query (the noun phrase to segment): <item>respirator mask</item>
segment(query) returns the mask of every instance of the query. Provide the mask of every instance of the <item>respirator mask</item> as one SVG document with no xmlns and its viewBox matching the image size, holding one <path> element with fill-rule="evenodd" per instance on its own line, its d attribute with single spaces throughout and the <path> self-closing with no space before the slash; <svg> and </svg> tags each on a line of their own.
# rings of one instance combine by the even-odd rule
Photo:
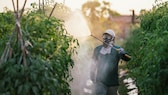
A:
<svg viewBox="0 0 168 95">
<path fill-rule="evenodd" d="M 104 33 L 103 36 L 103 42 L 105 46 L 110 46 L 108 45 L 112 46 L 114 43 L 114 37 L 113 37 L 110 35 L 106 33 Z"/>
</svg>

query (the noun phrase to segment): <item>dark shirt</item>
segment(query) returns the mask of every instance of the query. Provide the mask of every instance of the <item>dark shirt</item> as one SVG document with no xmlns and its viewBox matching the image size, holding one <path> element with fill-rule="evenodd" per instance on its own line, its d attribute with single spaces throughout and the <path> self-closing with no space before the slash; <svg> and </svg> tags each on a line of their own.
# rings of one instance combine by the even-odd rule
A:
<svg viewBox="0 0 168 95">
<path fill-rule="evenodd" d="M 111 52 L 110 54 L 106 54 L 104 55 L 100 53 L 100 51 L 103 46 L 101 45 L 97 47 L 96 47 L 93 54 L 93 58 L 95 62 L 97 67 L 97 71 L 96 80 L 97 82 L 101 82 L 107 86 L 117 86 L 119 85 L 118 74 L 118 64 L 121 57 L 121 56 L 118 50 L 115 50 L 117 49 L 119 49 L 121 48 L 117 46 L 113 46 L 115 47 L 113 48 L 111 48 Z M 115 49 L 114 48 L 117 48 Z"/>
</svg>

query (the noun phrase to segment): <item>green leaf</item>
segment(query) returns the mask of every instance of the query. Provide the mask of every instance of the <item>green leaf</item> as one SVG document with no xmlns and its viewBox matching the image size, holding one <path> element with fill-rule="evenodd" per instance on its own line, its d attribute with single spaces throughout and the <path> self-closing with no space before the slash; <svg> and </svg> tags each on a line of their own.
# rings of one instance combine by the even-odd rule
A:
<svg viewBox="0 0 168 95">
<path fill-rule="evenodd" d="M 40 95 L 39 92 L 38 88 L 35 86 L 34 85 L 32 89 L 34 94 L 35 95 Z"/>
<path fill-rule="evenodd" d="M 18 92 L 17 90 L 18 95 L 24 94 L 23 93 L 23 85 L 20 85 L 18 88 Z"/>
</svg>

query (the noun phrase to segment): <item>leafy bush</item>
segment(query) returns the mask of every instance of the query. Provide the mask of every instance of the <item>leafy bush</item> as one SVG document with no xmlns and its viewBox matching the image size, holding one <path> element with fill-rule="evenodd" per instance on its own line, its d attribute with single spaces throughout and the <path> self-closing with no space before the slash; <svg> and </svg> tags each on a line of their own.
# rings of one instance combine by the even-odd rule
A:
<svg viewBox="0 0 168 95">
<path fill-rule="evenodd" d="M 134 78 L 135 78 L 139 91 L 139 95 L 167 95 L 168 93 L 168 86 L 165 84 L 168 84 L 168 63 L 167 65 L 168 59 L 167 53 L 168 51 L 168 26 L 168 22 L 167 24 L 168 18 L 168 3 L 161 3 L 161 4 L 155 7 L 150 11 L 145 13 L 140 16 L 141 21 L 140 26 L 133 30 L 131 36 L 125 44 L 125 48 L 130 52 L 133 58 L 128 65 L 127 65 L 130 70 L 130 76 Z"/>
<path fill-rule="evenodd" d="M 5 13 L 1 13 L 0 16 L 0 23 L 1 21 L 0 28 L 0 39 L 1 37 L 0 45 L 1 47 L 0 51 L 0 55 L 3 51 L 3 47 L 4 49 L 6 45 L 5 44 L 9 38 L 9 36 L 13 30 L 14 28 L 14 22 L 15 24 L 14 19 L 14 14 L 10 14 L 12 13 L 9 11 Z M 5 41 L 2 41 L 3 40 Z"/>
<path fill-rule="evenodd" d="M 11 33 L 15 26 L 13 12 L 1 13 L 0 15 L 1 25 L 0 36 L 2 39 L 0 42 L 1 48 L 0 55 L 3 55 L 3 51 L 5 51 L 5 47 L 7 42 L 7 39 L 11 38 L 9 49 L 8 58 L 0 64 L 0 95 L 62 95 L 60 94 L 68 95 L 71 93 L 69 83 L 73 79 L 69 70 L 71 66 L 73 68 L 74 63 L 71 57 L 78 45 L 78 41 L 68 34 L 64 27 L 64 23 L 60 20 L 52 17 L 50 19 L 46 16 L 37 12 L 33 11 L 29 13 L 24 15 L 21 20 L 21 30 L 23 34 L 22 38 L 24 43 L 23 43 L 26 48 L 22 48 L 17 35 L 17 31 L 13 32 L 11 37 Z M 25 54 L 22 52 L 25 51 Z"/>
</svg>

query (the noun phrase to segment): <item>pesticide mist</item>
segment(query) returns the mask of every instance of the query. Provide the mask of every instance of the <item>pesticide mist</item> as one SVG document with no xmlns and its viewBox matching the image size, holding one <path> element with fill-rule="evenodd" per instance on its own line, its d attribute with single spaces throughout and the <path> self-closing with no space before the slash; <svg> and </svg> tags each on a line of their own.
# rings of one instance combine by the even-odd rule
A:
<svg viewBox="0 0 168 95">
<path fill-rule="evenodd" d="M 95 39 L 89 35 L 91 35 L 91 33 L 88 26 L 86 21 L 83 16 L 81 12 L 77 10 L 78 11 L 74 11 L 70 18 L 66 21 L 65 22 L 65 26 L 68 32 L 76 38 L 78 39 L 80 46 L 77 51 L 78 51 L 78 54 L 74 55 L 73 59 L 74 59 L 75 64 L 72 70 L 71 71 L 72 75 L 74 79 L 73 80 L 70 84 L 72 93 L 72 95 L 84 95 L 84 93 L 91 93 L 90 89 L 87 88 L 88 82 L 87 82 L 89 79 L 90 69 L 91 59 L 94 47 L 99 44 L 101 43 Z"/>
<path fill-rule="evenodd" d="M 69 18 L 65 23 L 66 28 L 70 34 L 74 36 L 75 37 L 83 37 L 91 35 L 91 33 L 88 26 L 87 27 L 87 23 L 84 18 L 81 12 L 77 10 L 73 12 Z"/>
<path fill-rule="evenodd" d="M 65 21 L 65 26 L 68 32 L 76 38 L 78 39 L 80 46 L 77 51 L 79 53 L 73 56 L 73 59 L 75 63 L 74 67 L 71 70 L 72 77 L 74 78 L 72 82 L 70 84 L 71 89 L 72 93 L 72 95 L 91 95 L 92 92 L 94 88 L 91 84 L 93 83 L 90 80 L 90 72 L 91 68 L 90 67 L 92 60 L 91 60 L 94 48 L 99 45 L 103 43 L 98 40 L 99 39 L 95 39 L 92 35 L 91 37 L 91 31 L 90 31 L 86 21 L 81 12 L 82 11 L 77 10 L 72 13 L 72 14 L 69 18 L 69 19 Z M 134 86 L 136 85 L 131 83 L 134 83 L 129 81 L 134 81 L 130 78 L 124 80 L 124 83 L 126 83 L 128 87 L 129 90 L 131 88 L 135 89 L 127 93 L 129 95 L 138 95 L 138 91 L 136 86 Z M 122 70 L 119 72 L 122 73 Z M 119 75 L 122 76 L 123 74 Z"/>
</svg>

